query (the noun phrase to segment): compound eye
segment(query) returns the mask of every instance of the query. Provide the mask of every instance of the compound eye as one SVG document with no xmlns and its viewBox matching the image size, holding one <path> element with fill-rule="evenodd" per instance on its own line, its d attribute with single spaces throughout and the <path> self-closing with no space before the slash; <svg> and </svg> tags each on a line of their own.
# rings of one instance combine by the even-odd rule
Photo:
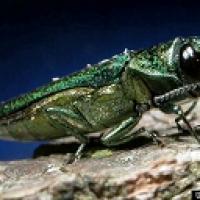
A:
<svg viewBox="0 0 200 200">
<path fill-rule="evenodd" d="M 200 80 L 200 53 L 195 51 L 195 49 L 189 44 L 187 44 L 183 46 L 180 51 L 180 66 L 183 73 L 193 79 L 197 79 Z"/>
<path fill-rule="evenodd" d="M 182 56 L 183 60 L 187 61 L 187 60 L 191 59 L 190 60 L 194 58 L 195 52 L 193 48 L 191 46 L 187 45 L 183 47 L 182 48 Z"/>
</svg>

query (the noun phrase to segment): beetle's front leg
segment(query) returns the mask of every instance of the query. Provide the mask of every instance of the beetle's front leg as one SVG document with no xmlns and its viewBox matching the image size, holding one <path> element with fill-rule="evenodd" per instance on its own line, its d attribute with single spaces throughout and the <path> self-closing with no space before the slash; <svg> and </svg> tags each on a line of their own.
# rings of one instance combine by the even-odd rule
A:
<svg viewBox="0 0 200 200">
<path fill-rule="evenodd" d="M 185 113 L 182 111 L 181 107 L 170 102 L 172 102 L 184 97 L 185 98 L 191 96 L 200 89 L 200 84 L 199 82 L 197 83 L 191 84 L 183 86 L 168 92 L 162 95 L 154 97 L 153 100 L 153 104 L 157 107 L 164 111 L 164 112 L 177 114 L 178 116 L 176 120 L 175 120 L 177 124 L 178 128 L 180 128 L 179 121 L 182 120 L 187 125 L 188 129 L 188 130 L 195 138 L 198 142 L 199 143 L 200 143 L 200 139 L 199 139 L 196 131 L 192 129 L 191 125 L 190 124 L 186 118 L 186 114 L 192 110 L 193 109 L 192 107 L 194 106 L 191 106 L 191 109 L 189 107 L 189 111 Z"/>
<path fill-rule="evenodd" d="M 193 101 L 189 108 L 184 112 L 185 117 L 186 117 L 193 111 L 197 104 L 197 103 L 196 99 L 195 101 Z M 178 116 L 175 120 L 176 123 L 178 128 L 179 129 L 183 131 L 184 131 L 181 125 L 180 124 L 181 119 L 182 121 L 182 117 L 180 116 Z M 188 120 L 189 123 L 191 120 Z"/>
<path fill-rule="evenodd" d="M 198 142 L 199 144 L 200 142 L 200 140 L 198 136 L 196 131 L 194 130 L 193 129 L 186 117 L 186 116 L 189 111 L 184 113 L 181 107 L 181 106 L 173 104 L 174 103 L 166 103 L 168 104 L 164 104 L 161 106 L 160 107 L 161 110 L 167 113 L 171 113 L 179 115 L 178 116 L 175 120 L 176 123 L 179 129 L 183 129 L 182 128 L 179 123 L 180 120 L 182 120 L 185 124 L 187 127 L 190 134 L 193 135 Z"/>
<path fill-rule="evenodd" d="M 194 136 L 194 138 L 198 141 L 196 142 L 200 143 L 200 140 L 197 134 L 197 133 L 192 127 L 188 121 L 185 115 L 185 114 L 181 108 L 181 106 L 179 106 L 175 105 L 173 109 L 175 114 L 179 115 L 178 116 L 175 120 L 175 121 L 178 125 L 179 120 L 182 119 L 184 123 L 185 123 L 188 128 L 189 133 Z"/>
</svg>

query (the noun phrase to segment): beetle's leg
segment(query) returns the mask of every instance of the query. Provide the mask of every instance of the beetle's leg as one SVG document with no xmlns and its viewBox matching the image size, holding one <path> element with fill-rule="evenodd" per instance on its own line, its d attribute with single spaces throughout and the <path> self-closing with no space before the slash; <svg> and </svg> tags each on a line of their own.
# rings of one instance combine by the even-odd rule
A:
<svg viewBox="0 0 200 200">
<path fill-rule="evenodd" d="M 165 146 L 165 144 L 158 134 L 159 133 L 155 130 L 150 130 L 150 131 L 145 129 L 145 131 L 152 139 L 154 143 L 161 147 Z"/>
<path fill-rule="evenodd" d="M 197 100 L 194 100 L 188 109 L 184 112 L 185 116 L 189 115 L 194 109 L 195 108 L 197 104 Z"/>
<path fill-rule="evenodd" d="M 178 123 L 178 120 L 181 119 L 182 119 L 184 123 L 185 123 L 188 128 L 189 133 L 194 136 L 194 137 L 198 142 L 199 144 L 200 142 L 200 140 L 198 136 L 196 131 L 195 130 L 194 131 L 192 127 L 186 118 L 186 117 L 180 106 L 175 105 L 173 109 L 175 114 L 179 115 L 177 116 L 179 117 L 175 119 L 176 123 Z"/>
<path fill-rule="evenodd" d="M 139 120 L 140 118 L 141 117 L 136 118 L 132 117 L 130 117 L 119 124 L 115 126 L 108 132 L 103 134 L 102 138 L 101 136 L 101 141 L 104 145 L 109 147 L 111 146 L 115 146 L 120 145 L 126 143 L 130 141 L 135 137 L 141 133 L 147 133 L 153 140 L 156 144 L 163 146 L 164 144 L 158 137 L 155 131 L 149 131 L 142 127 L 137 130 L 134 130 L 134 128 Z"/>
<path fill-rule="evenodd" d="M 134 115 L 135 116 L 130 117 L 127 119 L 116 125 L 110 130 L 106 133 L 105 132 L 101 138 L 102 143 L 106 146 L 114 146 L 126 143 L 133 139 L 136 135 L 144 131 L 144 128 L 142 128 L 136 131 L 132 130 L 136 125 L 144 112 L 150 109 L 150 108 L 149 104 L 144 103 L 142 104 L 136 104 L 135 111 L 136 111 Z"/>
<path fill-rule="evenodd" d="M 186 97 L 193 96 L 194 93 L 195 95 L 195 91 L 199 90 L 200 86 L 200 83 L 194 83 L 196 84 L 191 84 L 178 88 L 159 96 L 154 97 L 153 102 L 155 106 L 159 108 L 165 112 L 178 114 L 178 118 L 181 118 L 177 121 L 179 121 L 182 119 L 185 124 L 187 125 L 189 133 L 191 133 L 200 144 L 200 140 L 197 135 L 197 132 L 194 130 L 192 128 L 180 106 L 176 106 L 176 105 L 169 103 L 177 100 L 181 98 Z M 180 123 L 178 126 L 179 127 Z"/>
<path fill-rule="evenodd" d="M 197 104 L 197 103 L 196 99 L 195 101 L 193 101 L 189 108 L 185 111 L 184 110 L 184 115 L 187 117 L 193 110 Z M 151 114 L 152 118 L 157 121 L 159 121 L 163 123 L 167 124 L 168 122 L 162 119 L 155 115 Z M 180 127 L 180 130 L 184 130 L 183 129 L 179 123 L 179 121 L 182 119 L 179 117 L 177 117 L 177 123 L 178 121 L 177 125 L 179 129 Z M 192 119 L 188 120 L 189 121 Z"/>
<path fill-rule="evenodd" d="M 175 120 L 176 124 L 177 123 L 181 120 L 183 120 L 183 121 L 186 125 L 190 134 L 193 135 L 198 142 L 199 144 L 200 142 L 200 140 L 195 130 L 194 131 L 190 124 L 186 118 L 185 114 L 182 109 L 181 106 L 173 104 L 174 103 L 168 103 L 166 104 L 162 104 L 164 105 L 160 106 L 160 109 L 167 113 L 173 113 L 178 115 L 178 116 Z M 177 125 L 180 126 L 180 124 Z"/>
<path fill-rule="evenodd" d="M 103 135 L 101 138 L 101 142 L 106 146 L 116 146 L 127 142 L 131 140 L 136 135 L 130 130 L 132 130 L 139 120 L 139 118 L 129 117 L 129 118 L 123 121 L 119 124 L 114 126 L 111 130 L 104 134 Z"/>
<path fill-rule="evenodd" d="M 184 112 L 185 117 L 187 117 L 193 110 L 196 106 L 197 105 L 197 101 L 195 101 L 197 100 L 193 101 L 189 108 Z M 184 131 L 181 125 L 180 126 L 180 122 L 182 118 L 179 116 L 175 119 L 175 121 L 177 125 L 178 129 Z"/>
<path fill-rule="evenodd" d="M 88 142 L 88 138 L 81 133 L 83 133 L 90 129 L 90 125 L 89 124 L 80 113 L 73 111 L 74 110 L 58 107 L 51 107 L 47 109 L 46 110 L 47 116 L 50 118 L 53 123 L 54 126 L 58 126 L 60 127 L 69 134 L 68 132 L 70 128 L 73 131 L 70 131 L 70 135 L 75 137 L 81 144 L 75 154 L 75 160 L 80 159 L 81 155 L 82 152 L 85 146 Z"/>
<path fill-rule="evenodd" d="M 149 133 L 149 131 L 146 131 L 143 127 L 135 131 L 133 128 L 135 127 L 141 117 L 143 113 L 150 109 L 150 105 L 147 103 L 143 103 L 141 104 L 137 104 L 135 108 L 136 114 L 133 116 L 123 121 L 119 124 L 115 126 L 110 130 L 106 133 L 105 132 L 101 138 L 102 143 L 107 146 L 114 146 L 129 142 L 131 140 L 137 135 L 141 133 L 141 132 L 145 132 Z M 154 141 L 158 142 L 157 138 L 154 133 L 152 136 L 151 132 L 149 135 L 153 138 Z"/>
</svg>

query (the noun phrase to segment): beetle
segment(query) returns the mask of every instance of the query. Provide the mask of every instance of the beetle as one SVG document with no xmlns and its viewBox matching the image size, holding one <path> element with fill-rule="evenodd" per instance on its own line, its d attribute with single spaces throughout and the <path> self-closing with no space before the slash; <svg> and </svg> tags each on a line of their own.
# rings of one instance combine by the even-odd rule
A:
<svg viewBox="0 0 200 200">
<path fill-rule="evenodd" d="M 181 107 L 176 105 L 176 101 L 183 99 L 190 96 L 197 97 L 200 86 L 200 37 L 194 36 L 189 38 L 178 37 L 165 43 L 161 43 L 150 48 L 136 51 L 130 50 L 126 50 L 122 53 L 85 68 L 79 72 L 74 73 L 70 75 L 54 81 L 46 85 L 12 99 L 0 105 L 0 138 L 5 139 L 13 138 L 19 140 L 49 140 L 69 136 L 73 136 L 79 140 L 81 144 L 76 153 L 76 157 L 80 157 L 82 151 L 84 147 L 88 142 L 87 133 L 100 132 L 110 128 L 109 131 L 105 131 L 99 139 L 107 147 L 119 145 L 132 140 L 139 131 L 133 129 L 141 118 L 142 114 L 153 107 L 157 107 L 166 113 L 174 113 L 178 115 L 176 121 L 179 128 L 179 121 L 183 120 L 188 127 L 190 133 L 199 141 L 197 134 L 190 125 L 186 118 L 186 113 L 182 111 Z"/>
</svg>

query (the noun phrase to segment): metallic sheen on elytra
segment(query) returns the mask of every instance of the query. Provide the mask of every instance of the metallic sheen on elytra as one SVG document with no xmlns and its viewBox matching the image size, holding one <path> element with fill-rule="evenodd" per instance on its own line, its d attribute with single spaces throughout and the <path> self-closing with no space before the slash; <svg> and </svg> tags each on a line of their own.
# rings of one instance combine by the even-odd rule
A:
<svg viewBox="0 0 200 200">
<path fill-rule="evenodd" d="M 158 107 L 168 113 L 176 113 L 175 106 L 173 100 L 182 99 L 188 96 L 194 96 L 192 92 L 179 96 L 173 99 L 174 96 L 170 96 L 169 101 L 165 102 L 167 98 L 164 98 L 165 94 L 169 96 L 169 92 L 187 85 L 197 83 L 200 79 L 200 65 L 198 62 L 200 50 L 200 37 L 194 37 L 184 38 L 178 37 L 166 43 L 162 43 L 147 49 L 136 51 L 130 51 L 126 49 L 124 52 L 111 58 L 94 65 L 90 65 L 81 71 L 54 81 L 33 91 L 10 100 L 0 105 L 0 138 L 12 138 L 20 140 L 47 140 L 69 136 L 74 136 L 83 144 L 87 143 L 87 138 L 86 134 L 111 128 L 110 130 L 105 132 L 100 139 L 105 146 L 113 146 L 128 142 L 139 132 L 133 129 L 140 119 L 143 112 L 153 107 Z M 159 96 L 162 103 L 158 105 L 154 99 L 158 100 Z M 194 72 L 188 72 L 190 67 Z"/>
</svg>

